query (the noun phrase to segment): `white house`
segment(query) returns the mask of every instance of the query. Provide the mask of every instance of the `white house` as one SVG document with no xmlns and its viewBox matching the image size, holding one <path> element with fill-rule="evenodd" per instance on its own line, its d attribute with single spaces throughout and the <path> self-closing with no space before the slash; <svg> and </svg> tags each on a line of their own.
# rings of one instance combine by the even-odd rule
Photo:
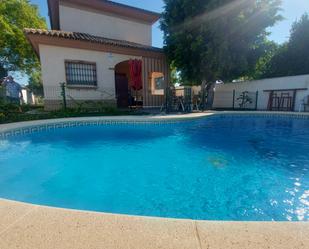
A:
<svg viewBox="0 0 309 249">
<path fill-rule="evenodd" d="M 26 87 L 22 87 L 22 103 L 32 105 L 36 104 L 37 100 L 36 102 L 36 96 Z"/>
<path fill-rule="evenodd" d="M 41 62 L 45 101 L 45 109 L 58 109 L 61 105 L 61 92 L 59 84 L 65 82 L 67 87 L 68 103 L 73 104 L 77 101 L 91 100 L 96 101 L 103 101 L 114 104 L 120 107 L 127 107 L 131 99 L 136 96 L 135 100 L 145 107 L 156 107 L 162 105 L 166 87 L 169 81 L 169 68 L 163 50 L 152 46 L 152 26 L 161 16 L 157 13 L 109 1 L 101 0 L 47 0 L 52 30 L 25 29 L 26 36 L 39 57 Z M 137 60 L 142 62 L 141 78 L 142 82 L 142 89 L 138 91 L 132 91 L 132 70 L 129 65 L 129 60 Z"/>
</svg>

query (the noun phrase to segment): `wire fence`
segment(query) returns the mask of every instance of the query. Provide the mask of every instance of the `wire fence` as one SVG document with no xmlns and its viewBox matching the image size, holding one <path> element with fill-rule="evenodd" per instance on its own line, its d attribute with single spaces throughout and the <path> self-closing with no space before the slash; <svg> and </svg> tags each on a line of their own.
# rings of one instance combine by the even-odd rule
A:
<svg viewBox="0 0 309 249">
<path fill-rule="evenodd" d="M 222 109 L 245 110 L 257 110 L 258 96 L 258 92 L 240 91 L 213 92 L 201 87 L 190 87 L 184 86 L 182 87 L 169 87 L 165 90 L 164 95 L 157 96 L 153 96 L 150 94 L 146 96 L 142 96 L 140 106 L 161 108 L 161 111 L 172 112 L 181 112 L 186 113 L 196 111 L 203 111 L 207 109 Z M 114 89 L 109 89 L 103 90 L 93 87 L 84 87 L 80 88 L 67 86 L 66 84 L 60 84 L 57 86 L 44 86 L 44 104 L 47 109 L 54 110 L 62 108 L 74 108 L 86 110 L 91 110 L 100 109 L 108 107 L 115 107 L 117 103 L 117 98 Z M 5 88 L 0 86 L 0 101 L 5 99 Z"/>
<path fill-rule="evenodd" d="M 5 87 L 0 86 L 0 101 L 5 101 L 6 99 L 6 92 Z"/>
<path fill-rule="evenodd" d="M 47 109 L 74 108 L 92 109 L 96 107 L 109 106 L 109 107 L 113 106 L 115 107 L 118 103 L 116 94 L 115 89 L 109 89 L 103 90 L 96 87 L 75 87 L 69 86 L 65 84 L 62 84 L 57 86 L 44 86 L 45 106 L 47 106 Z M 120 96 L 124 98 L 128 108 L 138 108 L 143 107 L 149 109 L 153 108 L 156 109 L 161 109 L 165 102 L 165 94 L 159 95 L 146 94 L 142 91 L 137 92 L 133 91 L 132 92 L 128 92 L 127 96 Z"/>
<path fill-rule="evenodd" d="M 95 87 L 70 87 L 65 84 L 61 84 L 58 86 L 44 86 L 44 104 L 47 110 L 55 110 L 61 108 L 73 108 L 87 110 L 100 110 L 103 108 L 111 107 L 111 103 L 115 104 L 115 94 L 110 93 L 113 91 L 108 91 L 100 90 Z"/>
<path fill-rule="evenodd" d="M 213 109 L 224 109 L 243 110 L 257 110 L 258 98 L 258 91 L 254 92 L 246 91 L 240 91 L 232 90 L 234 91 L 215 92 L 214 97 Z"/>
<path fill-rule="evenodd" d="M 248 92 L 250 91 L 236 92 L 234 89 L 233 94 L 234 98 L 233 105 L 233 109 L 255 110 L 257 110 L 258 96 L 258 92 Z"/>
</svg>

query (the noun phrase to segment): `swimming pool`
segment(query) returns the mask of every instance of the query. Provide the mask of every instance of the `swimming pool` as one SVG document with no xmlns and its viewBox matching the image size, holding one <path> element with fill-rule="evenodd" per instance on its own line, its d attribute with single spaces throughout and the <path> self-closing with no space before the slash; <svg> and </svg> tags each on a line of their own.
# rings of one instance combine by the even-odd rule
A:
<svg viewBox="0 0 309 249">
<path fill-rule="evenodd" d="M 191 121 L 171 123 L 118 123 L 69 127 L 38 131 L 28 134 L 22 134 L 0 139 L 0 197 L 8 199 L 58 207 L 124 214 L 208 220 L 268 221 L 309 220 L 309 119 L 282 117 L 242 116 L 219 115 Z"/>
</svg>

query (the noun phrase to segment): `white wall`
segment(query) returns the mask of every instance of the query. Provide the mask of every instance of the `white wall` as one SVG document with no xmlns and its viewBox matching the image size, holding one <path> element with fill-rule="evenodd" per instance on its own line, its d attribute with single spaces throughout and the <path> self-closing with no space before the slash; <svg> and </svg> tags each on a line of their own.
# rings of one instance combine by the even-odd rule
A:
<svg viewBox="0 0 309 249">
<path fill-rule="evenodd" d="M 267 106 L 269 97 L 269 92 L 264 92 L 264 90 L 275 90 L 301 88 L 308 88 L 308 90 L 304 91 L 298 91 L 297 93 L 295 107 L 295 111 L 298 111 L 301 104 L 305 97 L 309 96 L 309 79 L 309 75 L 302 75 L 300 76 L 294 76 L 288 77 L 274 78 L 252 81 L 236 83 L 228 83 L 224 84 L 216 85 L 215 91 L 215 95 L 213 107 L 216 108 L 223 108 L 228 106 L 232 107 L 233 97 L 233 89 L 237 92 L 241 92 L 245 91 L 254 92 L 258 91 L 258 110 L 267 110 Z"/>
<path fill-rule="evenodd" d="M 151 46 L 152 42 L 152 29 L 151 25 L 138 22 L 138 21 L 129 20 L 106 14 L 97 13 L 89 11 L 71 7 L 60 5 L 60 29 L 64 31 L 79 32 L 86 33 L 98 36 L 115 39 L 129 41 Z"/>
<path fill-rule="evenodd" d="M 69 90 L 68 94 L 76 100 L 101 100 L 106 99 L 111 100 L 115 100 L 115 79 L 114 66 L 120 62 L 131 59 L 140 59 L 142 58 L 126 55 L 116 54 L 112 54 L 101 52 L 78 49 L 58 47 L 54 46 L 40 45 L 40 56 L 42 71 L 42 75 L 44 90 L 44 96 L 46 100 L 61 100 L 60 89 L 60 83 L 66 81 L 65 70 L 65 60 L 78 60 L 92 62 L 96 62 L 97 68 L 97 89 L 75 89 Z"/>
<path fill-rule="evenodd" d="M 31 104 L 35 104 L 35 98 L 33 94 L 28 90 L 26 89 L 22 89 L 22 93 L 23 103 L 33 105 Z"/>
</svg>

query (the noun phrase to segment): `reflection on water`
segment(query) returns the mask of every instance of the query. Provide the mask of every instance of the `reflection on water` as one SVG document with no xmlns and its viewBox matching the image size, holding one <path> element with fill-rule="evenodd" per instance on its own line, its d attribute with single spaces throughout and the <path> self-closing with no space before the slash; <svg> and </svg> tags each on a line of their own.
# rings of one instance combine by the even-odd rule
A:
<svg viewBox="0 0 309 249">
<path fill-rule="evenodd" d="M 224 155 L 220 154 L 216 154 L 208 156 L 208 163 L 215 167 L 216 168 L 220 168 L 227 167 L 229 163 L 229 162 L 228 158 Z"/>
</svg>

